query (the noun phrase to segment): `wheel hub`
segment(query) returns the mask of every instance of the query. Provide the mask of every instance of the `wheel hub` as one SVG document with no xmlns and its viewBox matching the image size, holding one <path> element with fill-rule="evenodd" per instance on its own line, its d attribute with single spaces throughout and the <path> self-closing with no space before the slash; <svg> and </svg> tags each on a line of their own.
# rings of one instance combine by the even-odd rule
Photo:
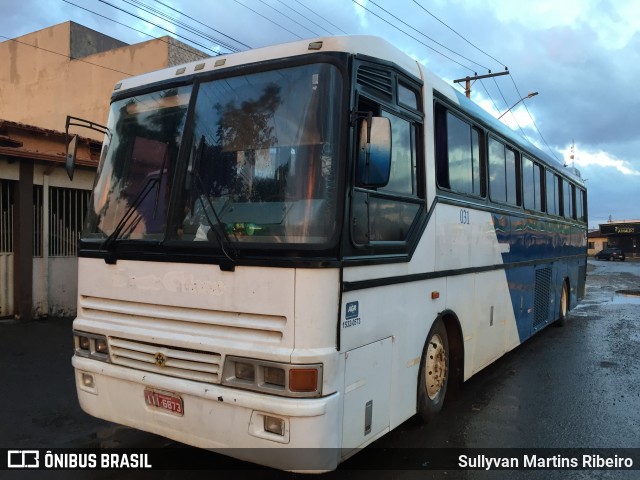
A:
<svg viewBox="0 0 640 480">
<path fill-rule="evenodd" d="M 442 340 L 439 335 L 434 335 L 429 342 L 426 354 L 425 372 L 426 388 L 429 399 L 434 400 L 443 388 L 446 377 L 446 355 Z"/>
</svg>

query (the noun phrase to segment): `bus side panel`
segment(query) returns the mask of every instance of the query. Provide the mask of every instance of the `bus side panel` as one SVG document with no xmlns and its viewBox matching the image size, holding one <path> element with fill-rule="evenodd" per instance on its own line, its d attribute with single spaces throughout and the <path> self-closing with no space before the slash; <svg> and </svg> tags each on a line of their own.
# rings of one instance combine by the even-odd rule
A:
<svg viewBox="0 0 640 480">
<path fill-rule="evenodd" d="M 500 243 L 509 245 L 508 252 L 503 253 L 511 300 L 521 342 L 557 319 L 559 315 L 560 296 L 565 279 L 569 280 L 571 308 L 577 304 L 579 289 L 584 277 L 583 259 L 573 257 L 584 252 L 581 231 L 578 227 L 554 220 L 513 216 L 507 221 L 503 215 L 494 214 L 494 224 L 499 225 L 510 223 L 510 231 L 495 227 Z M 523 266 L 509 267 L 509 264 L 524 262 Z M 540 263 L 531 263 L 531 259 L 539 259 Z"/>
<path fill-rule="evenodd" d="M 466 311 L 463 306 L 452 304 L 450 308 L 456 313 L 463 312 L 460 316 L 465 343 L 465 380 L 520 343 L 517 324 L 512 305 L 508 282 L 503 269 L 473 275 L 471 284 L 474 289 L 471 312 Z M 453 289 L 449 289 L 449 297 Z M 470 315 L 470 319 L 463 318 Z"/>
<path fill-rule="evenodd" d="M 440 271 L 502 265 L 504 260 L 502 254 L 509 252 L 509 226 L 508 217 L 504 215 L 496 220 L 490 213 L 465 207 L 443 204 L 438 204 L 434 215 L 436 228 L 435 245 L 435 270 Z"/>
<path fill-rule="evenodd" d="M 342 446 L 344 451 L 366 445 L 384 433 L 388 432 L 390 427 L 390 404 L 391 390 L 389 386 L 391 382 L 393 365 L 391 360 L 392 339 L 391 337 L 348 351 L 345 356 L 344 393 L 344 408 L 342 432 Z"/>
<path fill-rule="evenodd" d="M 446 278 L 433 280 L 396 284 L 343 293 L 340 324 L 340 337 L 341 351 L 350 355 L 355 348 L 392 338 L 389 361 L 393 373 L 387 386 L 390 392 L 390 407 L 386 413 L 391 429 L 400 424 L 416 412 L 417 381 L 422 352 L 428 331 L 439 312 L 445 309 Z M 431 292 L 442 292 L 441 298 L 431 299 Z M 365 378 L 348 382 L 353 384 Z M 380 413 L 374 407 L 374 414 Z"/>
</svg>

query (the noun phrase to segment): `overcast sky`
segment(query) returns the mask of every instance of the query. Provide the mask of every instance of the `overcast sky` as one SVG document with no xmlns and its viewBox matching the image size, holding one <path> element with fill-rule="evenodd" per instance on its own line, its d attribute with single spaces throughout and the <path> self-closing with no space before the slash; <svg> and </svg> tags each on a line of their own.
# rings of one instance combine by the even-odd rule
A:
<svg viewBox="0 0 640 480">
<path fill-rule="evenodd" d="M 502 119 L 546 152 L 580 170 L 589 190 L 589 225 L 594 227 L 609 220 L 640 219 L 640 125 L 640 92 L 636 85 L 640 80 L 640 0 L 538 0 L 527 2 L 507 0 L 115 0 L 1 0 L 0 36 L 12 38 L 62 22 L 71 20 L 128 43 L 136 43 L 156 37 L 169 33 L 126 13 L 130 12 L 172 32 L 180 39 L 212 54 L 331 34 L 374 34 L 384 37 L 448 81 L 469 75 L 500 71 L 507 67 L 511 74 L 473 84 L 472 99 L 497 117 L 529 92 L 536 91 L 540 94 L 521 103 Z M 177 26 L 180 22 L 219 40 L 225 47 Z M 142 9 L 155 9 L 176 20 L 171 22 L 155 17 Z M 569 159 L 573 141 L 575 145 L 574 160 Z"/>
</svg>

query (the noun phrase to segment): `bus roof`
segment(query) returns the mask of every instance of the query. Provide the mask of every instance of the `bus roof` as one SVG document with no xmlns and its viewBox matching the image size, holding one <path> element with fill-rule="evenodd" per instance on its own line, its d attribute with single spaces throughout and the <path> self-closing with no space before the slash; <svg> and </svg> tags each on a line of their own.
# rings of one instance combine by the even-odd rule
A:
<svg viewBox="0 0 640 480">
<path fill-rule="evenodd" d="M 339 36 L 321 37 L 259 48 L 241 52 L 211 57 L 181 65 L 171 67 L 124 79 L 116 85 L 113 92 L 118 94 L 125 90 L 192 74 L 213 71 L 217 71 L 243 65 L 282 58 L 286 58 L 315 53 L 340 52 L 367 55 L 391 62 L 420 79 L 420 70 L 416 61 L 382 38 L 374 36 L 355 35 L 353 36 Z"/>
</svg>

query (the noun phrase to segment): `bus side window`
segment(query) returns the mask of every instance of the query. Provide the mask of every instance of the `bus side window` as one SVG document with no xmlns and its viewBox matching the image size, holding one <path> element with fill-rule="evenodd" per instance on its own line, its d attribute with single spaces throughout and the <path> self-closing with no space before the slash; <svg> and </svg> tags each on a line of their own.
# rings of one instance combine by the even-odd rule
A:
<svg viewBox="0 0 640 480">
<path fill-rule="evenodd" d="M 360 190 L 354 193 L 352 204 L 352 233 L 355 243 L 362 244 L 378 241 L 388 241 L 401 242 L 406 240 L 410 228 L 421 205 L 405 200 L 409 196 L 418 199 L 418 186 L 416 158 L 416 126 L 409 121 L 389 112 L 384 111 L 381 115 L 390 119 L 392 130 L 392 157 L 390 177 L 386 186 L 365 192 Z"/>
<path fill-rule="evenodd" d="M 575 202 L 576 210 L 576 219 L 585 223 L 586 219 L 586 215 L 585 198 L 584 192 L 581 188 L 576 188 L 576 198 Z"/>
<path fill-rule="evenodd" d="M 558 184 L 559 178 L 551 171 L 547 169 L 546 176 L 546 209 L 548 214 L 556 215 L 560 215 L 559 204 L 559 188 Z"/>
<path fill-rule="evenodd" d="M 418 106 L 419 90 L 395 84 L 401 90 L 397 95 L 396 104 L 385 101 L 377 101 L 361 96 L 357 104 L 357 112 L 371 112 L 373 116 L 381 116 L 389 119 L 391 126 L 391 164 L 389 180 L 386 185 L 376 188 L 355 185 L 353 193 L 351 207 L 351 233 L 354 244 L 362 246 L 369 245 L 374 242 L 397 242 L 399 247 L 406 242 L 414 222 L 423 204 L 421 198 L 418 163 L 421 124 L 415 111 Z"/>
<path fill-rule="evenodd" d="M 523 194 L 523 203 L 525 208 L 531 210 L 542 211 L 542 170 L 540 165 L 534 162 L 526 156 L 522 156 L 522 172 Z"/>
<path fill-rule="evenodd" d="M 573 196 L 572 192 L 571 185 L 568 181 L 563 179 L 562 184 L 563 216 L 566 218 L 573 218 Z"/>
<path fill-rule="evenodd" d="M 481 174 L 480 141 L 481 133 L 479 129 L 471 125 L 457 116 L 447 111 L 443 106 L 436 104 L 436 127 L 437 173 L 438 185 L 442 188 L 450 189 L 455 192 L 477 196 L 484 196 L 483 185 Z"/>
</svg>

